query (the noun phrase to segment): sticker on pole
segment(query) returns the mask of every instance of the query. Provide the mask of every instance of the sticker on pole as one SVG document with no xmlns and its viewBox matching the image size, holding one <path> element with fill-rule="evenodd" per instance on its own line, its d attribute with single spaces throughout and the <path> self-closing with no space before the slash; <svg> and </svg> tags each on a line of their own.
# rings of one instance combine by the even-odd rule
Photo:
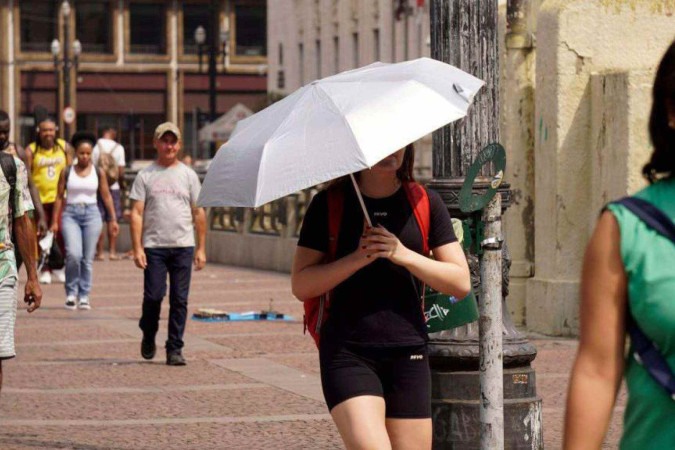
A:
<svg viewBox="0 0 675 450">
<path fill-rule="evenodd" d="M 62 118 L 65 124 L 71 125 L 75 120 L 76 115 L 75 110 L 71 107 L 69 106 L 63 109 Z"/>
<path fill-rule="evenodd" d="M 469 169 L 459 194 L 459 202 L 460 210 L 465 213 L 477 211 L 482 209 L 487 205 L 497 192 L 497 190 L 502 183 L 506 164 L 505 149 L 499 144 L 490 144 L 480 151 Z M 477 177 L 484 165 L 492 163 L 495 174 L 489 181 L 489 188 L 482 192 L 478 193 L 473 193 L 473 187 Z"/>
</svg>

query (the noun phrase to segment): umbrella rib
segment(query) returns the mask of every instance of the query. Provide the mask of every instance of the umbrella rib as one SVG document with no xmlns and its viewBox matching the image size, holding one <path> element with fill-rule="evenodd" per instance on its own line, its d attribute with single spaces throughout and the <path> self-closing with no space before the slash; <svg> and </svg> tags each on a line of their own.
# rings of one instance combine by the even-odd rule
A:
<svg viewBox="0 0 675 450">
<path fill-rule="evenodd" d="M 349 123 L 346 118 L 342 113 L 334 101 L 323 88 L 320 83 L 315 85 L 321 93 L 330 103 L 341 118 L 345 125 L 352 139 L 354 146 L 358 149 L 362 156 L 364 156 L 362 152 L 360 151 L 360 147 L 357 140 L 355 135 Z M 365 156 L 364 161 L 365 163 Z"/>
<path fill-rule="evenodd" d="M 260 193 L 262 189 L 261 180 L 261 173 L 264 168 L 264 163 L 261 163 L 258 170 L 256 181 L 256 191 L 254 200 L 254 204 L 258 204 Z M 275 132 L 284 126 L 290 119 L 293 115 L 293 110 L 274 128 L 273 136 Z M 292 96 L 296 94 L 300 97 L 304 96 L 308 91 L 306 88 L 311 85 L 307 85 L 302 87 L 301 89 L 290 95 Z M 270 143 L 274 141 L 274 138 L 270 138 L 263 146 L 261 153 L 261 161 L 263 161 L 263 157 L 266 152 L 267 148 Z M 300 90 L 302 90 L 305 89 L 301 96 Z M 299 98 L 294 105 L 298 103 L 300 100 Z"/>
<path fill-rule="evenodd" d="M 357 141 L 353 131 L 349 123 L 339 109 L 331 97 L 321 88 L 321 92 L 324 97 L 327 98 L 330 103 L 339 114 L 345 124 L 346 128 L 347 128 L 356 148 L 360 148 Z M 366 207 L 359 187 L 353 174 L 354 173 L 349 173 L 352 182 L 358 199 L 362 209 L 363 213 L 368 225 L 372 227 L 372 223 L 368 212 Z"/>
</svg>

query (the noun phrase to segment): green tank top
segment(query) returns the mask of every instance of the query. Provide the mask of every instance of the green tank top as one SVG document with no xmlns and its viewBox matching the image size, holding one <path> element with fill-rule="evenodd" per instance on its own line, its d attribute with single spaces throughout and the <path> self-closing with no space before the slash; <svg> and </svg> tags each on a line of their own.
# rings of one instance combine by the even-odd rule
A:
<svg viewBox="0 0 675 450">
<path fill-rule="evenodd" d="M 675 244 L 646 225 L 632 213 L 621 206 L 611 205 L 609 208 L 619 223 L 621 239 L 621 255 L 628 280 L 628 299 L 629 307 L 639 327 L 659 348 L 673 371 L 675 371 Z M 628 392 L 628 399 L 625 411 L 623 432 L 620 448 L 624 450 L 675 449 L 675 402 L 635 359 L 631 348 L 625 366 L 625 376 Z M 675 177 L 655 183 L 634 195 L 650 202 L 659 208 L 675 222 Z"/>
</svg>

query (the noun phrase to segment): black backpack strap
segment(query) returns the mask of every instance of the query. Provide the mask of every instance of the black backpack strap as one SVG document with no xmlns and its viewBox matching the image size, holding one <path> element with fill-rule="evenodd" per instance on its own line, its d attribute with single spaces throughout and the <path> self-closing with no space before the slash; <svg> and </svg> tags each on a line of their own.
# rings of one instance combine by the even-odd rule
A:
<svg viewBox="0 0 675 450">
<path fill-rule="evenodd" d="M 633 197 L 626 197 L 612 203 L 621 205 L 629 210 L 644 222 L 648 226 L 675 243 L 675 224 L 668 216 L 655 206 L 649 202 L 639 198 Z"/>
<path fill-rule="evenodd" d="M 631 314 L 627 314 L 627 330 L 630 336 L 632 345 L 634 350 L 633 355 L 636 361 L 645 368 L 652 377 L 662 388 L 666 390 L 672 399 L 675 400 L 675 375 L 668 364 L 666 360 L 657 347 L 647 335 L 639 328 Z"/>
<path fill-rule="evenodd" d="M 656 345 L 652 341 L 639 327 L 631 313 L 630 308 L 628 310 L 626 327 L 630 336 L 632 345 L 634 350 L 633 355 L 635 359 L 666 392 L 675 401 L 675 375 Z M 626 197 L 612 203 L 622 205 L 633 213 L 648 226 L 675 243 L 675 223 L 659 209 L 648 201 L 633 197 Z"/>
<path fill-rule="evenodd" d="M 0 164 L 3 173 L 10 187 L 9 212 L 9 226 L 11 230 L 15 208 L 15 198 L 17 174 L 17 168 L 13 156 L 4 152 L 0 152 Z"/>
</svg>

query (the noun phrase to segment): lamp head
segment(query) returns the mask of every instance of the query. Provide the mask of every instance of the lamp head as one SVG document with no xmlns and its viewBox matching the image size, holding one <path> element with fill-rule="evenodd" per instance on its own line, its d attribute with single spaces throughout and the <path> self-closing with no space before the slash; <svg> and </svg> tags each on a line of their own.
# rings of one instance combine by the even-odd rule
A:
<svg viewBox="0 0 675 450">
<path fill-rule="evenodd" d="M 75 39 L 72 44 L 72 50 L 75 57 L 81 56 L 80 55 L 82 51 L 82 46 L 81 42 L 77 39 Z"/>
<path fill-rule="evenodd" d="M 50 47 L 52 55 L 55 57 L 56 57 L 59 55 L 60 51 L 60 42 L 56 39 L 54 39 L 51 43 Z"/>
<path fill-rule="evenodd" d="M 61 5 L 61 12 L 64 18 L 68 18 L 70 14 L 71 10 L 70 4 L 69 4 L 68 0 L 64 0 L 62 4 Z"/>
<path fill-rule="evenodd" d="M 198 45 L 202 45 L 205 43 L 206 39 L 206 32 L 203 26 L 199 25 L 196 29 L 194 33 L 194 37 L 195 41 Z"/>
</svg>

